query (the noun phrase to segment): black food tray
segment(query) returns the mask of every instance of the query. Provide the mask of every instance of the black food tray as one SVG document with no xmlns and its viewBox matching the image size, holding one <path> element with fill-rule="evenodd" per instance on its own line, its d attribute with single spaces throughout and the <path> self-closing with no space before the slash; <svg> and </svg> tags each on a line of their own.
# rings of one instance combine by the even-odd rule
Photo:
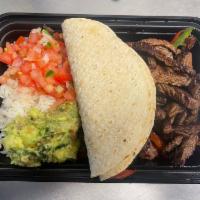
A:
<svg viewBox="0 0 200 200">
<path fill-rule="evenodd" d="M 136 41 L 143 38 L 154 37 L 164 39 L 171 39 L 175 33 L 188 26 L 196 28 L 197 34 L 200 34 L 200 19 L 191 17 L 176 17 L 128 16 L 110 16 L 88 15 L 47 14 L 10 13 L 7 13 L 0 16 L 0 46 L 4 46 L 7 41 L 12 41 L 21 35 L 28 35 L 31 29 L 41 26 L 45 24 L 60 32 L 61 30 L 61 24 L 64 19 L 74 17 L 84 17 L 98 20 L 110 26 L 124 42 Z M 0 155 L 0 180 L 43 181 L 63 181 L 86 182 L 100 182 L 98 178 L 91 179 L 89 169 L 88 160 L 78 160 L 75 162 L 70 162 L 68 161 L 62 164 L 46 164 L 39 168 L 21 168 L 10 165 L 10 160 L 3 155 Z M 197 148 L 192 157 L 189 159 L 184 167 L 174 167 L 161 160 L 151 161 L 142 161 L 137 158 L 129 168 L 136 169 L 136 172 L 132 175 L 123 180 L 111 179 L 104 182 L 121 182 L 160 183 L 200 183 L 200 148 Z M 200 55 L 200 46 L 196 45 L 193 49 L 193 64 L 197 71 L 200 71 Z M 4 64 L 0 66 L 0 74 L 6 69 Z"/>
</svg>

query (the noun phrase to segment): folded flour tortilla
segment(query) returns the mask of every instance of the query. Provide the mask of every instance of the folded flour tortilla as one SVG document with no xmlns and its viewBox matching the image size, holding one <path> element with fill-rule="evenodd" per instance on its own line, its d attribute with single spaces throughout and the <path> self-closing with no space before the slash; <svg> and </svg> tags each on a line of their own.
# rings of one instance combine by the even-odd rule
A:
<svg viewBox="0 0 200 200">
<path fill-rule="evenodd" d="M 142 148 L 150 134 L 153 125 L 156 105 L 156 89 L 150 72 L 147 66 L 140 56 L 117 37 L 115 33 L 107 26 L 97 21 L 80 18 L 66 19 L 62 25 L 63 33 L 76 91 L 78 104 L 84 132 L 84 137 L 87 149 L 91 172 L 91 177 L 100 176 L 101 181 L 107 179 L 119 173 L 128 167 Z"/>
</svg>

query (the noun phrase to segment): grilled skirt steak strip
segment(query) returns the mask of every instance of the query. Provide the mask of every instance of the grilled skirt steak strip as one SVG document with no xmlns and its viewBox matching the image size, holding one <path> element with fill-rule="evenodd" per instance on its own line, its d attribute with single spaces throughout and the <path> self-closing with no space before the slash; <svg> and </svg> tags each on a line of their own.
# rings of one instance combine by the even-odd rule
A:
<svg viewBox="0 0 200 200">
<path fill-rule="evenodd" d="M 175 119 L 174 123 L 176 126 L 179 125 L 183 125 L 185 121 L 185 119 L 186 119 L 188 115 L 187 111 L 185 111 L 183 112 L 178 114 Z"/>
<path fill-rule="evenodd" d="M 177 136 L 171 141 L 167 144 L 163 150 L 164 153 L 168 153 L 172 151 L 178 146 L 180 145 L 184 137 L 185 136 L 180 135 L 178 136 Z"/>
<path fill-rule="evenodd" d="M 168 49 L 162 46 L 156 46 L 152 45 L 145 41 L 141 40 L 142 41 L 134 42 L 131 44 L 132 48 L 133 48 L 137 51 L 145 52 L 146 53 L 157 58 L 158 60 L 163 62 L 168 66 L 173 66 L 175 65 L 174 60 L 173 52 L 172 52 Z"/>
<path fill-rule="evenodd" d="M 199 139 L 198 135 L 194 134 L 193 134 L 188 137 L 190 138 L 184 138 L 184 139 L 181 145 L 177 150 L 175 154 L 175 158 L 174 160 L 176 165 L 178 165 L 183 166 L 188 158 L 192 155 L 197 145 Z"/>
<path fill-rule="evenodd" d="M 166 97 L 158 96 L 157 95 L 156 100 L 157 106 L 162 106 L 166 105 L 167 101 L 167 98 Z"/>
<path fill-rule="evenodd" d="M 154 79 L 155 83 L 161 83 L 168 84 L 176 86 L 188 86 L 190 84 L 191 80 L 191 78 L 186 74 L 179 74 L 175 72 L 168 67 L 162 67 L 159 65 L 157 65 L 156 68 L 150 68 L 152 75 Z"/>
<path fill-rule="evenodd" d="M 199 104 L 197 100 L 193 98 L 192 97 L 189 93 L 179 88 L 174 86 L 170 86 L 166 84 L 157 84 L 157 89 L 159 93 L 168 97 L 184 106 L 189 109 L 195 109 L 199 107 Z"/>
<path fill-rule="evenodd" d="M 152 160 L 158 156 L 158 151 L 154 146 L 150 140 L 148 139 L 147 143 L 145 145 L 139 155 L 140 158 L 148 160 Z"/>
<path fill-rule="evenodd" d="M 161 121 L 161 120 L 165 119 L 166 115 L 166 114 L 165 110 L 159 107 L 157 107 L 156 110 L 155 116 L 155 120 Z"/>
</svg>

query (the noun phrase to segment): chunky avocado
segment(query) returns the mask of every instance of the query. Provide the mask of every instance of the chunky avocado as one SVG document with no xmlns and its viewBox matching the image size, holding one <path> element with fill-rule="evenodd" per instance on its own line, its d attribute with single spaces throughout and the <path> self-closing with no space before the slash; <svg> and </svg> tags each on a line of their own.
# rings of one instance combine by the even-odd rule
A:
<svg viewBox="0 0 200 200">
<path fill-rule="evenodd" d="M 79 140 L 77 135 L 77 131 L 79 126 L 79 119 L 77 107 L 76 103 L 72 102 L 66 102 L 55 109 L 47 112 L 42 112 L 35 108 L 30 109 L 25 117 L 19 116 L 13 121 L 6 126 L 3 131 L 5 136 L 3 140 L 3 144 L 8 156 L 11 160 L 11 164 L 28 167 L 35 167 L 40 166 L 42 162 L 48 162 L 58 163 L 66 161 L 68 159 L 76 159 L 77 154 L 79 146 Z"/>
</svg>

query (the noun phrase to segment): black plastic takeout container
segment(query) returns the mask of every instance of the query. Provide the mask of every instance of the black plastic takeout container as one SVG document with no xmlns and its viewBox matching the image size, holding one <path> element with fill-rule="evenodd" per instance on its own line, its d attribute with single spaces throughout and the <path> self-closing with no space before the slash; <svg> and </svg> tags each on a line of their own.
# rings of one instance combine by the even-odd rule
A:
<svg viewBox="0 0 200 200">
<path fill-rule="evenodd" d="M 12 41 L 21 35 L 28 35 L 31 29 L 45 25 L 49 26 L 57 31 L 61 31 L 61 24 L 64 19 L 74 17 L 84 17 L 98 20 L 110 26 L 124 42 L 135 41 L 144 38 L 153 37 L 165 39 L 171 39 L 176 32 L 186 27 L 194 27 L 200 35 L 200 19 L 191 17 L 158 17 L 144 16 L 146 17 L 138 16 L 108 16 L 86 15 L 49 14 L 35 14 L 13 13 L 0 15 L 0 46 L 4 46 L 7 41 Z M 0 155 L 0 180 L 12 180 L 35 181 L 63 181 L 86 182 L 100 182 L 98 178 L 91 179 L 88 162 L 87 160 L 78 160 L 75 162 L 68 161 L 62 164 L 46 164 L 39 168 L 22 168 L 10 165 L 10 160 L 3 155 Z M 134 174 L 122 180 L 110 179 L 104 182 L 123 182 L 174 183 L 200 183 L 200 148 L 195 151 L 193 155 L 187 162 L 185 167 L 175 167 L 158 160 L 153 162 L 136 159 L 132 165 L 128 168 L 136 169 Z M 200 46 L 196 45 L 193 49 L 193 64 L 197 71 L 200 71 Z M 1 65 L 0 71 L 1 75 L 6 68 L 5 65 Z"/>
</svg>

